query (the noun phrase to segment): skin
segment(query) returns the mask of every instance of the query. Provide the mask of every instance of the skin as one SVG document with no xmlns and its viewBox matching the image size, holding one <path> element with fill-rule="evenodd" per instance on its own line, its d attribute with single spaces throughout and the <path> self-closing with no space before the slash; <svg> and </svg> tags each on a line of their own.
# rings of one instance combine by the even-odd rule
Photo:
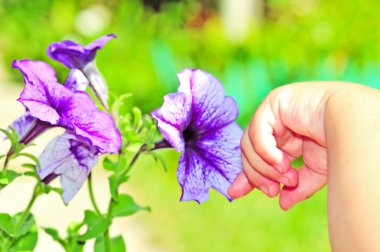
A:
<svg viewBox="0 0 380 252">
<path fill-rule="evenodd" d="M 380 148 L 380 91 L 356 84 L 339 82 L 310 82 L 285 85 L 272 91 L 261 104 L 254 115 L 241 140 L 243 171 L 232 184 L 228 192 L 232 198 L 243 197 L 256 187 L 269 197 L 279 196 L 281 209 L 287 210 L 318 191 L 328 183 L 328 218 L 331 247 L 333 251 L 380 251 Z M 295 170 L 289 162 L 302 155 L 305 163 L 299 170 Z"/>
</svg>

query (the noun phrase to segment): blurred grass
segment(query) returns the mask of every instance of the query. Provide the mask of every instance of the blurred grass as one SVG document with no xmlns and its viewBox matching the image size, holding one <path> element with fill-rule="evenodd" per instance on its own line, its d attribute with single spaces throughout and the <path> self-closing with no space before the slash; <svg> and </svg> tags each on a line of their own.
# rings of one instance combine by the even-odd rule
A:
<svg viewBox="0 0 380 252">
<path fill-rule="evenodd" d="M 133 193 L 141 204 L 149 204 L 152 208 L 152 213 L 144 213 L 140 216 L 155 235 L 151 241 L 159 245 L 169 252 L 212 251 L 279 251 L 283 252 L 306 251 L 329 251 L 326 215 L 326 190 L 322 190 L 313 197 L 298 205 L 288 212 L 284 212 L 279 208 L 278 199 L 269 199 L 260 192 L 256 190 L 247 197 L 229 203 L 224 197 L 210 189 L 210 199 L 201 205 L 194 202 L 179 202 L 181 191 L 175 177 L 175 173 L 178 156 L 174 151 L 162 151 L 162 153 L 171 160 L 167 174 L 148 157 L 139 161 L 136 166 L 127 189 L 132 189 Z"/>
<path fill-rule="evenodd" d="M 187 67 L 203 69 L 212 73 L 222 81 L 226 88 L 226 93 L 236 98 L 240 109 L 239 123 L 245 127 L 260 102 L 270 90 L 285 83 L 310 80 L 342 80 L 361 83 L 380 89 L 380 32 L 378 28 L 380 7 L 377 0 L 360 1 L 266 0 L 261 21 L 250 21 L 250 29 L 243 40 L 235 41 L 226 35 L 225 18 L 219 5 L 228 1 L 209 0 L 205 1 L 143 1 L 156 3 L 163 2 L 158 12 L 136 0 L 121 1 L 115 0 L 80 1 L 46 0 L 0 0 L 0 66 L 7 68 L 7 81 L 22 83 L 20 74 L 10 68 L 12 60 L 24 58 L 46 60 L 57 69 L 59 78 L 62 82 L 69 70 L 47 58 L 45 51 L 50 42 L 66 39 L 73 39 L 84 44 L 105 33 L 116 33 L 118 38 L 110 42 L 98 54 L 97 58 L 99 67 L 110 85 L 110 89 L 114 94 L 133 93 L 135 103 L 146 112 L 161 105 L 163 95 L 175 91 L 177 86 L 176 73 Z M 171 251 L 328 251 L 325 190 L 286 213 L 280 210 L 276 200 L 270 200 L 255 192 L 243 199 L 228 203 L 222 196 L 212 192 L 209 201 L 201 205 L 194 203 L 179 203 L 180 190 L 175 177 L 175 169 L 178 155 L 168 152 L 171 167 L 167 175 L 149 161 L 140 162 L 132 177 L 130 186 L 145 203 L 152 206 L 153 212 L 143 216 L 157 237 L 151 242 L 160 244 Z M 89 13 L 98 17 L 89 20 Z"/>
</svg>

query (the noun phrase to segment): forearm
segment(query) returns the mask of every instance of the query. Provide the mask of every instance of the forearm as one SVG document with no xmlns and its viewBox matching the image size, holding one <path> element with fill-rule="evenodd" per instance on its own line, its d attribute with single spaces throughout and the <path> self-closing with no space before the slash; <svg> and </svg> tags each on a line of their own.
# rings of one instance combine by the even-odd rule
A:
<svg viewBox="0 0 380 252">
<path fill-rule="evenodd" d="M 325 123 L 326 138 L 328 157 L 328 213 L 330 237 L 333 251 L 380 251 L 380 130 L 380 92 L 362 86 L 348 85 L 347 89 L 343 88 L 333 94 L 326 105 Z"/>
</svg>

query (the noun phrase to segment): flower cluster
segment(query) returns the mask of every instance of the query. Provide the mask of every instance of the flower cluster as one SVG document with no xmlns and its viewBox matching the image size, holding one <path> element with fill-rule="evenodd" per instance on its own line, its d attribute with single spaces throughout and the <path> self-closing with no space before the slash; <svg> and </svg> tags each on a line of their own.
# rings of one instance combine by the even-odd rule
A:
<svg viewBox="0 0 380 252">
<path fill-rule="evenodd" d="M 46 63 L 41 61 L 19 60 L 14 61 L 13 67 L 19 69 L 24 76 L 25 86 L 18 100 L 25 106 L 27 112 L 10 125 L 17 131 L 22 143 L 27 144 L 44 131 L 53 127 L 61 127 L 66 130 L 64 134 L 53 139 L 48 145 L 40 157 L 41 168 L 38 173 L 43 182 L 49 183 L 55 177 L 60 176 L 63 190 L 63 197 L 65 204 L 69 202 L 80 188 L 96 163 L 100 154 L 109 153 L 118 153 L 121 146 L 121 137 L 112 117 L 106 112 L 99 110 L 93 100 L 85 91 L 87 85 L 97 85 L 92 86 L 103 104 L 107 103 L 107 90 L 104 82 L 92 82 L 87 78 L 84 69 L 89 65 L 94 66 L 94 59 L 97 51 L 110 39 L 116 37 L 113 35 L 107 35 L 86 46 L 82 46 L 70 41 L 65 41 L 51 44 L 48 49 L 48 55 L 72 69 L 63 86 L 58 82 L 53 68 Z M 92 71 L 92 79 L 102 79 L 98 73 Z"/>
<path fill-rule="evenodd" d="M 238 115 L 237 103 L 232 98 L 224 95 L 224 89 L 220 82 L 210 74 L 200 70 L 186 69 L 178 74 L 179 82 L 178 92 L 166 95 L 162 106 L 151 112 L 151 116 L 145 115 L 136 107 L 126 110 L 130 94 L 118 96 L 108 109 L 108 90 L 105 82 L 94 61 L 98 50 L 116 36 L 112 34 L 102 37 L 85 46 L 69 41 L 56 42 L 49 46 L 47 52 L 50 57 L 68 67 L 70 71 L 63 84 L 59 83 L 53 68 L 45 62 L 28 60 L 15 60 L 12 65 L 23 74 L 25 84 L 18 100 L 25 108 L 26 112 L 10 125 L 8 130 L 0 129 L 0 139 L 8 138 L 10 143 L 9 151 L 0 157 L 4 159 L 3 168 L 0 172 L 0 190 L 11 183 L 16 177 L 24 175 L 31 176 L 37 179 L 33 194 L 25 210 L 12 216 L 8 214 L 0 213 L 0 246 L 3 251 L 33 251 L 37 242 L 37 225 L 30 210 L 38 196 L 52 191 L 61 193 L 64 201 L 67 205 L 88 178 L 88 190 L 93 209 L 84 211 L 83 221 L 71 224 L 67 229 L 67 236 L 63 239 L 56 229 L 50 227 L 43 230 L 68 251 L 83 251 L 86 242 L 95 238 L 94 250 L 115 251 L 126 251 L 122 235 L 111 237 L 109 231 L 114 219 L 129 216 L 141 210 L 149 211 L 150 207 L 143 207 L 136 203 L 131 196 L 122 192 L 121 187 L 129 179 L 131 169 L 142 153 L 150 154 L 157 160 L 165 163 L 155 150 L 171 147 L 181 153 L 176 176 L 182 189 L 181 201 L 196 200 L 199 204 L 207 200 L 209 188 L 213 188 L 232 201 L 227 192 L 228 188 L 242 170 L 240 156 L 240 141 L 242 131 L 235 121 Z M 108 172 L 109 192 L 109 203 L 106 212 L 98 207 L 92 187 L 91 171 L 98 161 L 101 154 L 116 153 L 112 158 L 104 157 L 103 168 Z M 59 127 L 65 130 L 63 134 L 57 136 L 47 144 L 39 158 L 24 151 L 28 144 L 41 134 L 54 127 Z M 22 173 L 8 168 L 9 161 L 20 156 L 33 160 L 34 164 L 26 163 L 22 165 L 26 169 L 33 169 Z M 47 184 L 59 176 L 62 190 Z M 86 91 L 88 85 L 98 99 L 99 107 Z M 112 111 L 113 117 L 107 111 Z"/>
<path fill-rule="evenodd" d="M 119 153 L 121 146 L 121 136 L 110 114 L 98 109 L 95 103 L 85 91 L 88 85 L 92 88 L 103 107 L 107 108 L 108 91 L 103 78 L 94 63 L 97 50 L 101 49 L 109 40 L 115 38 L 114 34 L 101 37 L 85 47 L 69 40 L 51 44 L 47 51 L 49 56 L 71 69 L 63 85 L 58 82 L 54 69 L 45 62 L 25 60 L 14 61 L 13 67 L 19 69 L 24 76 L 25 86 L 18 100 L 25 106 L 27 112 L 11 125 L 18 133 L 22 143 L 27 144 L 44 131 L 53 127 L 62 127 L 67 131 L 49 143 L 40 157 L 41 168 L 38 172 L 39 177 L 46 183 L 60 175 L 64 200 L 67 204 L 80 188 L 96 163 L 100 154 L 109 153 Z M 241 170 L 240 149 L 241 128 L 235 123 L 238 113 L 237 105 L 233 98 L 225 96 L 223 87 L 219 81 L 210 74 L 200 70 L 186 69 L 178 74 L 179 82 L 178 92 L 166 95 L 162 106 L 151 113 L 165 139 L 160 145 L 173 148 L 182 153 L 177 172 L 177 177 L 182 189 L 181 200 L 194 200 L 201 203 L 207 199 L 209 188 L 215 189 L 231 200 L 226 191 Z"/>
</svg>

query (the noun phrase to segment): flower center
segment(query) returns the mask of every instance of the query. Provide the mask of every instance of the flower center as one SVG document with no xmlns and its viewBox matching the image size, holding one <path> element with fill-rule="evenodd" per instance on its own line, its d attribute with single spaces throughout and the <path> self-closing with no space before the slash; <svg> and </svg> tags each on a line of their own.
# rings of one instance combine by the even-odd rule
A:
<svg viewBox="0 0 380 252">
<path fill-rule="evenodd" d="M 193 129 L 185 129 L 187 130 L 183 131 L 183 135 L 185 142 L 188 142 L 196 140 L 198 137 L 197 131 Z"/>
</svg>

